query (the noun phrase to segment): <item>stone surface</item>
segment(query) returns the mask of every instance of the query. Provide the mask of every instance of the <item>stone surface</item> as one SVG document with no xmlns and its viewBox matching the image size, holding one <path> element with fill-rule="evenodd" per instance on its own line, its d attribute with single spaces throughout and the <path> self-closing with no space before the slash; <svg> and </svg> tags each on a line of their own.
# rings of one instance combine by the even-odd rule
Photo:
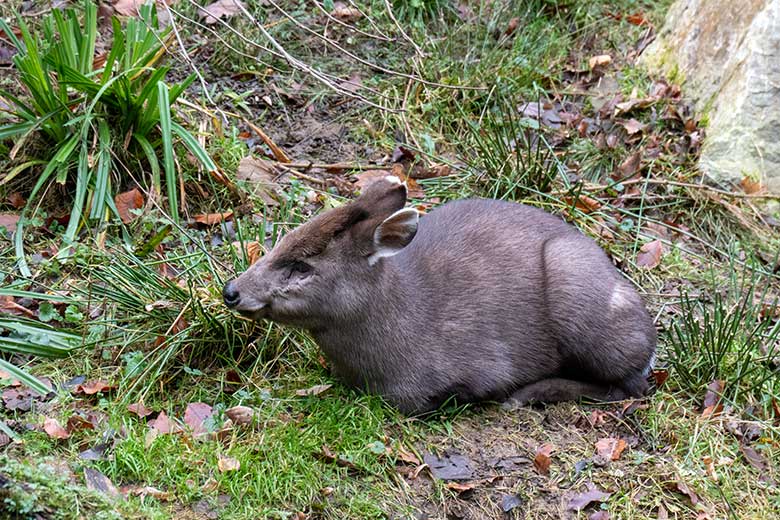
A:
<svg viewBox="0 0 780 520">
<path fill-rule="evenodd" d="M 780 193 L 780 0 L 677 0 L 670 10 L 658 37 L 644 52 L 642 60 L 648 68 L 684 81 L 684 93 L 695 100 L 698 113 L 708 119 L 707 134 L 702 150 L 700 168 L 715 180 L 739 182 L 744 177 L 759 179 L 771 192 Z"/>
</svg>

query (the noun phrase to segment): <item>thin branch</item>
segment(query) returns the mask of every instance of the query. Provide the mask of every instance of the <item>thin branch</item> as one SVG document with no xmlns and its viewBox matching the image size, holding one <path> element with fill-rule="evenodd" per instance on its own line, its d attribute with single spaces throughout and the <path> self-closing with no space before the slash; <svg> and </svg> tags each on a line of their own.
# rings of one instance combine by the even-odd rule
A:
<svg viewBox="0 0 780 520">
<path fill-rule="evenodd" d="M 431 81 L 406 73 L 389 69 L 368 61 L 356 55 L 343 47 L 334 41 L 324 36 L 310 28 L 304 25 L 283 9 L 273 0 L 266 0 L 272 5 L 284 16 L 290 20 L 294 25 L 320 39 L 341 52 L 350 58 L 374 70 L 390 75 L 398 76 L 416 81 L 427 85 L 457 90 L 487 90 L 487 87 L 477 87 L 449 85 Z M 251 17 L 243 6 L 242 9 L 247 15 Z"/>
</svg>

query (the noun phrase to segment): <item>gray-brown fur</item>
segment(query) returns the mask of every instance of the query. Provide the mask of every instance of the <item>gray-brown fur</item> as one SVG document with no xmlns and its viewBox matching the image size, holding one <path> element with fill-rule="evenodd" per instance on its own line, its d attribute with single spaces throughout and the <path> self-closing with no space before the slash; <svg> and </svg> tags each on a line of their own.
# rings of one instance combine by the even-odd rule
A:
<svg viewBox="0 0 780 520">
<path fill-rule="evenodd" d="M 645 378 L 655 355 L 656 329 L 638 294 L 616 269 L 596 243 L 559 218 L 532 207 L 494 200 L 462 200 L 446 204 L 420 219 L 415 235 L 408 211 L 397 214 L 376 234 L 377 226 L 404 205 L 405 187 L 380 179 L 355 201 L 326 213 L 292 231 L 271 252 L 225 288 L 226 303 L 247 315 L 308 328 L 330 361 L 335 374 L 348 384 L 380 394 L 408 414 L 431 410 L 453 395 L 460 402 L 508 398 L 514 403 L 547 402 L 580 398 L 617 399 L 642 395 L 647 389 Z M 376 259 L 374 239 L 384 240 L 394 255 Z"/>
</svg>

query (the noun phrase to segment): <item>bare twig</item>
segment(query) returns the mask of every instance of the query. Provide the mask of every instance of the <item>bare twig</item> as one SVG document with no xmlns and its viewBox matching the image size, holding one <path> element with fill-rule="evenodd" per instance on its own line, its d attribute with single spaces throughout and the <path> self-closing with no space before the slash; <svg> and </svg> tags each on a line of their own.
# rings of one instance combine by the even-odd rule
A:
<svg viewBox="0 0 780 520">
<path fill-rule="evenodd" d="M 430 81 L 414 75 L 386 68 L 357 56 L 334 41 L 326 37 L 303 24 L 278 5 L 274 0 L 266 0 L 273 6 L 284 16 L 290 20 L 294 25 L 320 39 L 341 52 L 350 58 L 372 69 L 391 75 L 407 78 L 427 85 L 457 90 L 487 90 L 487 87 L 479 87 L 451 85 Z M 241 9 L 248 14 L 245 8 Z"/>
<path fill-rule="evenodd" d="M 393 12 L 392 6 L 389 0 L 384 1 L 387 13 L 404 39 L 412 45 L 416 52 L 419 57 L 423 57 L 423 52 L 413 39 L 409 37 L 400 24 L 395 16 Z"/>
<path fill-rule="evenodd" d="M 262 129 L 245 118 L 242 118 L 243 122 L 259 136 L 271 150 L 274 156 L 279 163 L 289 163 L 291 162 L 289 158 L 286 154 Z"/>
</svg>

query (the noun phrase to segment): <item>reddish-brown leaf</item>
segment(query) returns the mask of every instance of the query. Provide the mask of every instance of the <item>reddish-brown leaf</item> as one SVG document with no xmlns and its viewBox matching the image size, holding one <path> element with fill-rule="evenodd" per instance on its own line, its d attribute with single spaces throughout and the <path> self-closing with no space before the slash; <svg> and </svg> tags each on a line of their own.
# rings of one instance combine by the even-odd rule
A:
<svg viewBox="0 0 780 520">
<path fill-rule="evenodd" d="M 114 201 L 121 220 L 126 224 L 138 217 L 136 215 L 130 211 L 141 208 L 142 208 L 145 202 L 142 193 L 136 188 L 116 195 Z"/>
<path fill-rule="evenodd" d="M 514 17 L 510 19 L 510 20 L 504 33 L 507 37 L 513 34 L 516 30 L 519 25 L 520 19 L 519 17 Z"/>
<path fill-rule="evenodd" d="M 233 211 L 226 211 L 228 212 L 220 213 L 200 214 L 193 217 L 194 221 L 199 223 L 210 226 L 219 224 L 225 221 L 232 220 L 233 216 Z"/>
<path fill-rule="evenodd" d="M 209 24 L 217 23 L 219 18 L 228 18 L 234 16 L 242 11 L 243 3 L 239 0 L 218 0 L 201 9 L 200 14 L 201 18 L 205 18 L 204 23 Z"/>
<path fill-rule="evenodd" d="M 185 411 L 184 420 L 185 424 L 191 428 L 193 436 L 199 436 L 208 433 L 208 430 L 204 422 L 213 416 L 213 408 L 209 405 L 201 402 L 197 402 L 188 404 L 188 405 Z"/>
<path fill-rule="evenodd" d="M 89 429 L 94 429 L 95 425 L 88 419 L 79 415 L 74 414 L 69 417 L 66 424 L 66 430 L 70 433 L 77 431 Z"/>
<path fill-rule="evenodd" d="M 254 264 L 263 254 L 263 248 L 259 242 L 255 241 L 240 242 L 236 241 L 231 245 L 244 255 L 250 265 Z"/>
<path fill-rule="evenodd" d="M 637 266 L 649 269 L 654 268 L 660 264 L 663 254 L 663 243 L 659 240 L 654 240 L 643 245 L 638 253 L 636 262 Z"/>
<path fill-rule="evenodd" d="M 596 443 L 597 454 L 607 461 L 614 461 L 618 460 L 628 444 L 621 438 L 610 437 L 599 439 Z"/>
<path fill-rule="evenodd" d="M 740 181 L 740 185 L 746 194 L 753 194 L 760 193 L 763 187 L 760 179 L 757 180 L 749 176 L 744 176 Z"/>
<path fill-rule="evenodd" d="M 157 417 L 148 423 L 151 429 L 156 430 L 160 434 L 166 434 L 173 433 L 179 431 L 179 427 L 173 423 L 164 411 L 161 411 Z"/>
<path fill-rule="evenodd" d="M 643 13 L 639 12 L 625 17 L 626 21 L 634 25 L 641 26 L 647 25 L 649 23 L 645 17 Z"/>
<path fill-rule="evenodd" d="M 579 195 L 576 200 L 572 197 L 564 197 L 563 199 L 569 206 L 573 206 L 586 214 L 589 214 L 598 210 L 602 207 L 602 204 L 596 199 L 583 195 Z"/>
<path fill-rule="evenodd" d="M 24 315 L 28 317 L 35 317 L 35 313 L 31 310 L 23 306 L 18 304 L 12 296 L 0 296 L 0 313 L 6 313 L 16 315 Z"/>
<path fill-rule="evenodd" d="M 551 455 L 554 448 L 551 444 L 546 443 L 537 448 L 533 462 L 535 468 L 540 475 L 549 475 L 549 468 L 551 464 Z"/>
<path fill-rule="evenodd" d="M 19 215 L 8 213 L 0 213 L 0 227 L 4 228 L 10 232 L 15 232 L 19 218 Z"/>
<path fill-rule="evenodd" d="M 72 391 L 72 393 L 77 394 L 93 395 L 99 393 L 107 392 L 115 389 L 117 387 L 101 380 L 92 380 L 82 384 L 77 385 Z"/>
<path fill-rule="evenodd" d="M 7 202 L 16 209 L 22 209 L 26 203 L 26 199 L 18 192 L 14 192 L 7 196 Z"/>
<path fill-rule="evenodd" d="M 664 369 L 655 369 L 652 374 L 655 381 L 656 387 L 659 388 L 663 385 L 668 378 L 669 374 L 668 370 Z"/>
<path fill-rule="evenodd" d="M 142 418 L 146 417 L 154 412 L 146 407 L 142 402 L 139 402 L 128 405 L 127 410 L 135 414 L 139 417 Z"/>
<path fill-rule="evenodd" d="M 718 415 L 722 410 L 721 397 L 725 387 L 724 381 L 720 380 L 714 380 L 708 384 L 704 399 L 703 406 L 702 417 L 708 417 Z"/>
<path fill-rule="evenodd" d="M 43 427 L 48 436 L 55 439 L 67 439 L 70 435 L 66 429 L 62 427 L 56 419 L 52 418 L 46 418 Z"/>
</svg>

